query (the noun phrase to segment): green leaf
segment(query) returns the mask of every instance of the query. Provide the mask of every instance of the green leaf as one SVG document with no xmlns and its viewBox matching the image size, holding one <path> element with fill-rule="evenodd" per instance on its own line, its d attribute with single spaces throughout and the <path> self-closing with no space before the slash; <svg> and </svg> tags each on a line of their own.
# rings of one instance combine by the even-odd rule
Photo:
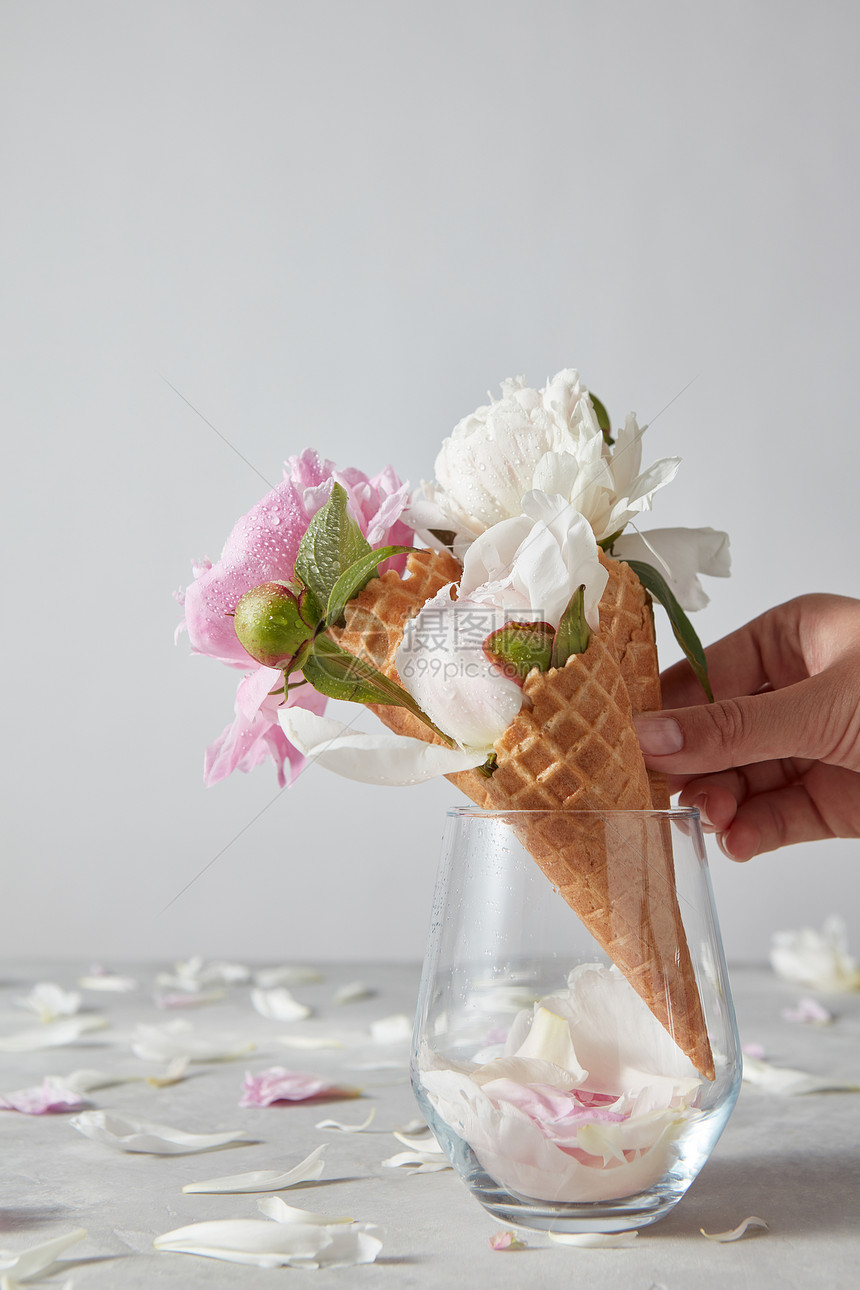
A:
<svg viewBox="0 0 860 1290">
<path fill-rule="evenodd" d="M 377 565 L 393 555 L 406 553 L 416 549 L 412 547 L 395 545 L 376 549 L 361 557 L 340 576 L 334 585 L 329 597 L 325 620 L 327 627 L 336 624 L 342 616 L 345 606 L 376 574 Z"/>
<path fill-rule="evenodd" d="M 605 552 L 610 552 L 615 542 L 622 534 L 624 530 L 624 526 L 610 535 L 598 541 L 598 546 Z"/>
<path fill-rule="evenodd" d="M 296 596 L 289 586 L 280 582 L 268 582 L 252 588 L 241 597 L 236 606 L 234 617 L 234 626 L 238 639 L 249 655 L 266 667 L 287 667 L 312 634 L 314 625 L 308 623 L 303 613 L 302 595 Z"/>
<path fill-rule="evenodd" d="M 349 514 L 347 493 L 340 484 L 335 483 L 328 501 L 312 519 L 298 549 L 294 572 L 313 597 L 314 608 L 322 619 L 332 591 L 341 575 L 372 550 L 357 523 Z"/>
<path fill-rule="evenodd" d="M 673 633 L 684 653 L 693 671 L 703 688 L 709 702 L 713 702 L 713 695 L 709 679 L 706 657 L 697 633 L 663 577 L 655 568 L 643 562 L 631 560 L 627 562 L 645 588 L 663 605 L 668 614 Z"/>
<path fill-rule="evenodd" d="M 348 653 L 329 637 L 322 633 L 315 638 L 311 652 L 303 664 L 303 675 L 319 692 L 331 698 L 367 704 L 384 704 L 404 707 L 442 738 L 451 747 L 455 742 L 436 726 L 423 711 L 408 692 L 368 662 Z"/>
<path fill-rule="evenodd" d="M 483 650 L 488 659 L 513 678 L 523 682 L 531 670 L 536 667 L 541 671 L 549 670 L 553 644 L 554 630 L 551 624 L 544 622 L 510 621 L 488 635 L 483 643 Z"/>
<path fill-rule="evenodd" d="M 591 631 L 585 618 L 584 609 L 584 595 L 585 587 L 583 583 L 573 594 L 562 616 L 554 639 L 552 655 L 552 666 L 556 668 L 564 667 L 570 655 L 585 653 L 591 636 Z"/>
<path fill-rule="evenodd" d="M 602 432 L 605 443 L 611 446 L 615 443 L 615 439 L 611 436 L 611 421 L 607 410 L 601 400 L 596 397 L 592 392 L 589 392 L 599 426 Z"/>
</svg>

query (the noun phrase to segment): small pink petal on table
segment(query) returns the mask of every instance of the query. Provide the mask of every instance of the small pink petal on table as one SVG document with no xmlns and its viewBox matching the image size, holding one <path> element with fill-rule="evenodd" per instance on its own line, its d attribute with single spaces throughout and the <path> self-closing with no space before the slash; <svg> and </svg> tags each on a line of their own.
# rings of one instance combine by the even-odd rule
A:
<svg viewBox="0 0 860 1290">
<path fill-rule="evenodd" d="M 763 1045 L 755 1042 L 742 1044 L 742 1052 L 747 1056 L 759 1061 L 764 1060 L 765 1056 L 765 1050 Z"/>
<path fill-rule="evenodd" d="M 49 1114 L 80 1110 L 84 1104 L 83 1100 L 77 1092 L 61 1085 L 47 1076 L 41 1085 L 16 1091 L 5 1095 L 0 1094 L 0 1109 L 13 1110 L 24 1114 L 35 1115 Z"/>
<path fill-rule="evenodd" d="M 784 1020 L 795 1023 L 816 1024 L 830 1024 L 833 1020 L 833 1014 L 815 999 L 806 997 L 800 999 L 794 1007 L 784 1009 L 781 1014 Z"/>
<path fill-rule="evenodd" d="M 360 1091 L 354 1088 L 347 1088 L 321 1077 L 280 1067 L 272 1067 L 256 1075 L 246 1071 L 243 1095 L 239 1105 L 243 1107 L 263 1107 L 282 1101 L 297 1102 L 326 1097 L 352 1098 L 360 1096 Z"/>
<path fill-rule="evenodd" d="M 525 1248 L 527 1243 L 516 1236 L 514 1232 L 509 1231 L 499 1231 L 489 1238 L 489 1243 L 491 1248 L 498 1251 Z"/>
</svg>

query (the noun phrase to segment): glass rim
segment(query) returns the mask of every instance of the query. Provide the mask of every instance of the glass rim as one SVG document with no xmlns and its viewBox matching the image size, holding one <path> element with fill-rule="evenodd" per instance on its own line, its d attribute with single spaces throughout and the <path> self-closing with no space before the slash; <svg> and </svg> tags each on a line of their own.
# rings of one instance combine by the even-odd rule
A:
<svg viewBox="0 0 860 1290">
<path fill-rule="evenodd" d="M 548 807 L 523 809 L 517 808 L 488 810 L 473 806 L 462 806 L 447 809 L 445 813 L 448 818 L 474 818 L 485 819 L 535 816 L 553 814 L 598 818 L 617 818 L 622 817 L 688 820 L 699 820 L 700 814 L 696 807 L 683 808 L 679 807 L 637 809 L 616 809 Z"/>
</svg>

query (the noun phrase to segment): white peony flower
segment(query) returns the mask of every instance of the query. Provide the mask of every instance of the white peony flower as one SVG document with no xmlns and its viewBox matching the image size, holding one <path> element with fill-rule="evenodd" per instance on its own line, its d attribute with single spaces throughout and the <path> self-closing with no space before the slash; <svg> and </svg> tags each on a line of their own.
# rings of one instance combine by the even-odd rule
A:
<svg viewBox="0 0 860 1290">
<path fill-rule="evenodd" d="M 633 515 L 650 507 L 653 492 L 674 477 L 680 460 L 667 458 L 641 473 L 641 431 L 634 417 L 629 415 L 613 449 L 605 441 L 589 394 L 574 369 L 564 369 L 540 391 L 527 388 L 523 377 L 503 382 L 501 399 L 481 408 L 460 422 L 443 445 L 435 464 L 436 482 L 424 486 L 423 496 L 414 498 L 408 521 L 432 543 L 431 528 L 455 532 L 455 553 L 461 558 L 473 540 L 495 524 L 520 514 L 522 497 L 533 489 L 560 494 L 589 520 L 599 542 L 619 531 Z"/>
<path fill-rule="evenodd" d="M 522 377 L 502 383 L 502 398 L 461 420 L 435 460 L 436 479 L 413 497 L 407 520 L 427 544 L 438 545 L 438 533 L 453 534 L 453 553 L 463 562 L 475 541 L 492 529 L 525 513 L 524 498 L 534 490 L 561 497 L 591 525 L 595 538 L 620 559 L 640 559 L 662 571 L 683 609 L 694 610 L 709 602 L 696 574 L 728 576 L 728 536 L 711 529 L 670 529 L 620 536 L 625 528 L 652 505 L 654 493 L 675 478 L 681 459 L 665 457 L 643 470 L 641 441 L 644 433 L 633 414 L 628 415 L 612 446 L 606 443 L 589 394 L 575 370 L 565 368 L 540 391 L 527 388 Z"/>
<path fill-rule="evenodd" d="M 577 587 L 585 585 L 585 618 L 592 630 L 599 628 L 599 603 L 609 577 L 600 562 L 597 543 L 586 519 L 562 496 L 531 490 L 522 499 L 522 514 L 497 524 L 476 540 L 466 554 L 459 595 L 503 610 L 506 621 L 525 614 L 556 626 Z"/>
<path fill-rule="evenodd" d="M 409 621 L 394 660 L 402 683 L 433 722 L 465 748 L 490 750 L 522 706 L 522 688 L 489 661 L 483 650 L 483 641 L 494 630 L 502 626 L 505 620 L 492 603 L 462 595 L 457 601 L 451 600 L 452 583 L 426 602 L 419 614 Z"/>
</svg>

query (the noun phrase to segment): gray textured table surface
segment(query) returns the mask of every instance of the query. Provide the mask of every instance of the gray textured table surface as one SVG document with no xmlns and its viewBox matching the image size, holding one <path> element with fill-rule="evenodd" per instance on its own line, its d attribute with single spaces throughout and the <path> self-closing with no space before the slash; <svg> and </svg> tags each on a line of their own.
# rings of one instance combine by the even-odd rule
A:
<svg viewBox="0 0 860 1290">
<path fill-rule="evenodd" d="M 67 1114 L 35 1116 L 1 1111 L 0 1248 L 17 1251 L 77 1227 L 87 1228 L 87 1238 L 65 1252 L 63 1267 L 38 1284 L 94 1290 L 170 1287 L 256 1290 L 282 1280 L 316 1278 L 326 1286 L 513 1288 L 587 1284 L 591 1290 L 681 1290 L 755 1286 L 758 1290 L 854 1287 L 860 1262 L 860 1094 L 832 1093 L 780 1096 L 744 1085 L 738 1106 L 710 1162 L 676 1210 L 626 1249 L 565 1249 L 536 1232 L 525 1249 L 498 1253 L 488 1243 L 499 1224 L 483 1211 L 450 1171 L 411 1175 L 381 1162 L 402 1149 L 391 1131 L 416 1117 L 406 1069 L 406 1046 L 374 1044 L 369 1028 L 376 1019 L 413 1011 L 418 979 L 416 966 L 338 964 L 321 966 L 321 981 L 291 988 L 314 1011 L 306 1021 L 268 1021 L 251 1008 L 248 985 L 227 986 L 223 999 L 179 1013 L 165 1012 L 152 997 L 156 972 L 171 965 L 123 967 L 140 985 L 128 994 L 84 993 L 85 1008 L 110 1023 L 71 1046 L 31 1052 L 0 1052 L 0 1092 L 7 1093 L 85 1067 L 150 1075 L 159 1065 L 133 1056 L 129 1039 L 137 1023 L 162 1024 L 180 1015 L 202 1034 L 239 1036 L 257 1047 L 239 1060 L 193 1065 L 186 1079 L 161 1089 L 140 1081 L 96 1090 L 87 1097 L 92 1107 L 121 1111 L 200 1133 L 244 1128 L 249 1141 L 199 1155 L 158 1156 L 118 1152 L 76 1133 Z M 152 1249 L 154 1236 L 208 1218 L 257 1217 L 255 1195 L 183 1195 L 183 1183 L 220 1175 L 295 1165 L 323 1140 L 329 1144 L 322 1179 L 281 1193 L 290 1204 L 376 1223 L 385 1231 L 383 1248 L 375 1264 L 349 1268 L 265 1270 Z M 732 978 L 742 1040 L 762 1045 L 773 1063 L 851 1080 L 860 1077 L 860 995 L 824 997 L 837 1019 L 827 1027 L 792 1024 L 780 1015 L 801 993 L 764 969 L 734 968 Z M 275 1065 L 310 1071 L 364 1087 L 362 1100 L 239 1109 L 244 1073 Z M 72 987 L 87 965 L 31 964 L 0 967 L 0 1038 L 41 1024 L 15 1004 L 40 980 Z M 752 1213 L 766 1220 L 770 1229 L 732 1244 L 711 1244 L 699 1232 L 727 1230 Z M 343 1034 L 346 1048 L 296 1052 L 278 1041 L 290 1034 Z M 376 1115 L 368 1131 L 348 1135 L 314 1127 L 324 1116 L 358 1124 L 373 1105 Z M 358 978 L 375 992 L 359 1002 L 333 1004 L 337 988 Z"/>
</svg>

